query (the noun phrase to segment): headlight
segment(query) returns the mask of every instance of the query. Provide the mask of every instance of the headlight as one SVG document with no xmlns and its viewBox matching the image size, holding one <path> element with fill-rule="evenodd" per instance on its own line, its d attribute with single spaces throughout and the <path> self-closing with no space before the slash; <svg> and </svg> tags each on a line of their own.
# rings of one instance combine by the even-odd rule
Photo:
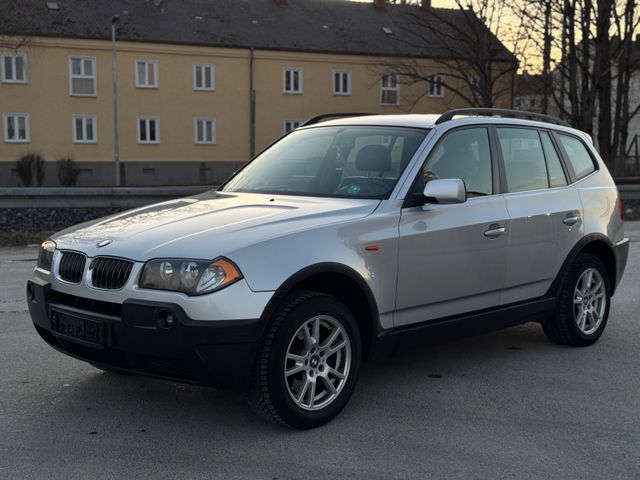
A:
<svg viewBox="0 0 640 480">
<path fill-rule="evenodd" d="M 41 244 L 38 256 L 37 264 L 37 268 L 38 268 L 44 271 L 50 272 L 52 267 L 53 255 L 56 248 L 55 242 L 51 240 L 46 240 Z"/>
<path fill-rule="evenodd" d="M 139 285 L 142 288 L 165 290 L 181 292 L 190 295 L 201 295 L 221 289 L 241 279 L 242 275 L 237 267 L 230 261 L 224 258 L 219 258 L 212 261 L 185 259 L 156 259 L 148 261 L 145 265 L 140 278 Z"/>
</svg>

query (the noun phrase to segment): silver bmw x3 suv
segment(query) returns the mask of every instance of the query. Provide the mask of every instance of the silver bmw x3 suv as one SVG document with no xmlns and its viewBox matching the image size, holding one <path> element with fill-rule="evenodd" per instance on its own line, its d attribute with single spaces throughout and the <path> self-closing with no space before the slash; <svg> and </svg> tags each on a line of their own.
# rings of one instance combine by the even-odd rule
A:
<svg viewBox="0 0 640 480">
<path fill-rule="evenodd" d="M 27 286 L 28 305 L 37 332 L 55 349 L 107 371 L 136 373 L 248 391 L 250 402 L 268 419 L 297 428 L 310 428 L 328 422 L 342 410 L 353 392 L 362 361 L 409 346 L 538 321 L 549 338 L 560 345 L 585 346 L 596 342 L 606 326 L 611 300 L 625 268 L 628 251 L 618 190 L 588 136 L 550 117 L 511 111 L 464 109 L 437 115 L 364 115 L 332 119 L 319 117 L 275 142 L 215 191 L 128 211 L 61 231 L 42 244 L 35 273 Z"/>
</svg>

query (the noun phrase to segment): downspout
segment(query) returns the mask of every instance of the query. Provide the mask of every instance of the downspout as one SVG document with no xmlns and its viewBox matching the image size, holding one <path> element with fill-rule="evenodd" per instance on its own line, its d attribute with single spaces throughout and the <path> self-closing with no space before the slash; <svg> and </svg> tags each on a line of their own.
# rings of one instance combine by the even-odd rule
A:
<svg viewBox="0 0 640 480">
<path fill-rule="evenodd" d="M 250 49 L 249 79 L 250 114 L 250 158 L 255 157 L 256 139 L 256 93 L 254 89 L 254 60 L 255 58 L 253 46 Z"/>
</svg>

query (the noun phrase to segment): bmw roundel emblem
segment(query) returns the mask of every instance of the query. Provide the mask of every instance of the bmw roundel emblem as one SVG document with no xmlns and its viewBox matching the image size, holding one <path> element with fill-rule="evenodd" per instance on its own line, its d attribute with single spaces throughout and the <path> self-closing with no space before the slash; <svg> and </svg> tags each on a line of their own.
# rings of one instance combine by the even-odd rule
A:
<svg viewBox="0 0 640 480">
<path fill-rule="evenodd" d="M 99 248 L 104 247 L 108 245 L 113 241 L 109 239 L 105 239 L 97 243 L 96 246 Z"/>
</svg>

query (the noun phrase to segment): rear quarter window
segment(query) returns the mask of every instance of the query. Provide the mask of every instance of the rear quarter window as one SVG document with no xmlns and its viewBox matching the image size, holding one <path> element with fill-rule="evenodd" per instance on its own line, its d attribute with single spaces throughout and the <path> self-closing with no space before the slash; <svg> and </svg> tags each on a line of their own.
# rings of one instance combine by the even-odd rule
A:
<svg viewBox="0 0 640 480">
<path fill-rule="evenodd" d="M 568 160 L 576 176 L 576 179 L 580 179 L 595 171 L 595 167 L 594 162 L 587 148 L 582 141 L 574 137 L 558 133 L 557 137 L 565 152 Z"/>
</svg>

